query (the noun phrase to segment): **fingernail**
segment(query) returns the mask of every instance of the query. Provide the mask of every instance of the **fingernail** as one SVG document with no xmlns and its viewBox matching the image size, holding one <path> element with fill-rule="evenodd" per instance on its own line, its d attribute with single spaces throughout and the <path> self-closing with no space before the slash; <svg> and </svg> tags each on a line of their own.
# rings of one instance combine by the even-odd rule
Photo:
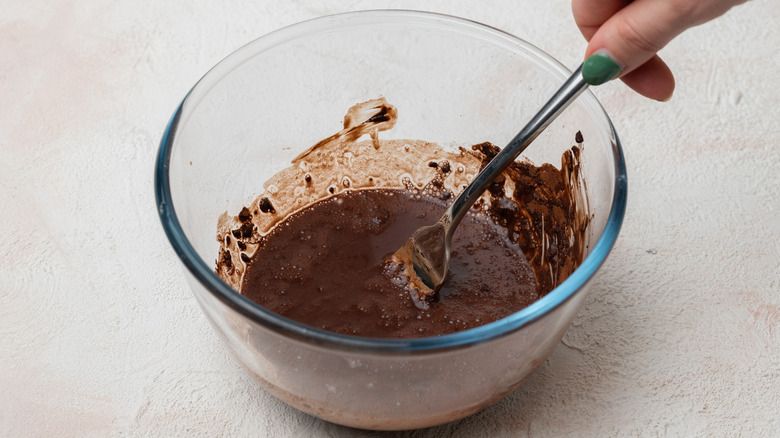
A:
<svg viewBox="0 0 780 438">
<path fill-rule="evenodd" d="M 673 95 L 674 94 L 670 94 L 669 96 L 664 99 L 661 99 L 658 101 L 663 102 L 668 102 L 672 99 Z"/>
<path fill-rule="evenodd" d="M 582 71 L 583 80 L 591 85 L 600 85 L 616 77 L 623 68 L 619 62 L 605 49 L 599 49 L 586 59 L 583 64 Z"/>
</svg>

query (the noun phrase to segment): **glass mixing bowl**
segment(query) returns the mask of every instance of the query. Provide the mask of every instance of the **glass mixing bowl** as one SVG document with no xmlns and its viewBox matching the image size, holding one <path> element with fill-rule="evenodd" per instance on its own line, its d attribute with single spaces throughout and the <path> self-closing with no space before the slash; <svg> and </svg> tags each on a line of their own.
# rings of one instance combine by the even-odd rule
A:
<svg viewBox="0 0 780 438">
<path fill-rule="evenodd" d="M 577 130 L 583 134 L 582 167 L 592 219 L 586 234 L 588 241 L 584 262 L 568 279 L 534 304 L 494 323 L 450 335 L 413 339 L 375 339 L 334 334 L 283 318 L 251 302 L 224 283 L 214 272 L 218 248 L 216 233 L 218 215 L 226 211 L 235 214 L 262 191 L 263 183 L 309 146 L 341 129 L 341 119 L 351 105 L 383 95 L 400 111 L 397 126 L 380 137 L 422 139 L 453 148 L 487 141 L 505 145 L 571 73 L 562 65 L 527 42 L 493 28 L 454 17 L 411 11 L 367 11 L 323 17 L 280 29 L 242 47 L 214 67 L 189 92 L 175 112 L 162 139 L 156 167 L 155 189 L 159 213 L 166 233 L 183 264 L 191 289 L 213 328 L 237 360 L 267 391 L 294 407 L 331 422 L 366 429 L 408 429 L 432 426 L 461 418 L 493 404 L 521 384 L 558 344 L 585 298 L 588 285 L 616 240 L 626 206 L 626 175 L 622 153 L 612 123 L 592 93 L 586 91 L 530 147 L 525 156 L 536 163 L 559 163 L 562 152 L 573 145 Z"/>
</svg>

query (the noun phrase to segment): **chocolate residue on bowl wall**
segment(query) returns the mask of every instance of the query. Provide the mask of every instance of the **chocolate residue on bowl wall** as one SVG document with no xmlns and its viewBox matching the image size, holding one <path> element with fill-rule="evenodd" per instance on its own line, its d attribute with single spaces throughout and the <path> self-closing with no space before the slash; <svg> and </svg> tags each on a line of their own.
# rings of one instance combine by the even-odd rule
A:
<svg viewBox="0 0 780 438">
<path fill-rule="evenodd" d="M 330 198 L 342 203 L 352 192 L 369 190 L 373 193 L 404 193 L 412 199 L 422 200 L 443 210 L 451 199 L 462 190 L 500 149 L 487 142 L 454 151 L 420 140 L 380 140 L 377 133 L 394 127 L 398 114 L 396 108 L 381 97 L 353 106 L 344 118 L 344 129 L 312 146 L 293 160 L 291 166 L 277 174 L 264 184 L 265 191 L 234 217 L 224 213 L 219 219 L 217 234 L 220 250 L 216 263 L 216 273 L 233 288 L 244 294 L 248 289 L 245 282 L 255 256 L 262 254 L 270 239 L 275 238 L 274 228 L 304 214 L 304 210 Z M 503 234 L 500 244 L 523 255 L 527 259 L 516 262 L 515 271 L 520 272 L 523 264 L 532 270 L 535 293 L 522 292 L 520 284 L 511 294 L 525 294 L 525 298 L 518 300 L 491 317 L 477 318 L 440 331 L 420 330 L 418 336 L 436 335 L 469 328 L 489 322 L 519 310 L 550 291 L 568 277 L 582 261 L 586 243 L 585 233 L 589 219 L 584 185 L 579 170 L 582 135 L 577 132 L 577 144 L 562 154 L 560 170 L 548 163 L 537 166 L 527 161 L 514 162 L 477 202 L 469 214 L 474 218 L 484 217 Z M 335 328 L 342 333 L 377 336 L 382 334 L 344 328 Z M 513 266 L 494 266 L 493 278 Z M 441 300 L 430 307 L 447 306 L 448 297 L 445 293 Z M 280 313 L 285 313 L 266 300 L 261 304 Z M 367 192 L 363 202 L 381 202 Z M 431 223 L 438 219 L 432 212 L 425 220 Z M 400 319 L 412 320 L 417 309 Z M 371 135 L 370 141 L 357 141 L 365 134 Z M 415 336 L 408 331 L 391 336 Z M 327 329 L 329 325 L 303 321 Z M 492 282 L 491 275 L 479 281 Z M 278 292 L 271 287 L 269 293 L 276 296 Z M 454 310 L 443 316 L 451 319 Z M 408 308 L 409 296 L 402 300 Z M 264 300 L 253 296 L 249 297 L 259 302 Z"/>
</svg>

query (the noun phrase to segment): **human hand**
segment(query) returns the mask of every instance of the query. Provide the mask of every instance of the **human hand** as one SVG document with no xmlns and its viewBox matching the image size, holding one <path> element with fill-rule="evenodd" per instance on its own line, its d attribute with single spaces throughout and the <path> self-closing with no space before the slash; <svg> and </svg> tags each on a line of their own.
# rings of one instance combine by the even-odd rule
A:
<svg viewBox="0 0 780 438">
<path fill-rule="evenodd" d="M 601 54 L 601 62 L 614 62 L 617 76 L 607 77 L 604 81 L 617 77 L 621 78 L 628 86 L 642 95 L 655 100 L 665 101 L 671 98 L 675 85 L 673 74 L 666 64 L 656 53 L 674 38 L 687 29 L 711 20 L 722 15 L 732 7 L 747 0 L 572 0 L 572 8 L 575 21 L 584 37 L 589 41 L 586 58 L 595 53 Z"/>
</svg>

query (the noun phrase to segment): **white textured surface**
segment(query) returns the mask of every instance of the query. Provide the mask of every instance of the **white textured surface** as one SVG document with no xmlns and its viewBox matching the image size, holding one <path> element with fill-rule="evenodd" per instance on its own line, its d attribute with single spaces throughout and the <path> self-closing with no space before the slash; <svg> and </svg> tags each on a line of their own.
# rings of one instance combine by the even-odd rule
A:
<svg viewBox="0 0 780 438">
<path fill-rule="evenodd" d="M 281 404 L 254 384 L 228 355 L 210 329 L 185 284 L 181 268 L 163 234 L 154 206 L 152 172 L 158 141 L 170 114 L 192 84 L 212 65 L 244 43 L 284 25 L 328 13 L 382 7 L 434 10 L 474 19 L 527 39 L 572 67 L 578 62 L 585 46 L 574 25 L 568 1 L 349 1 L 335 7 L 312 1 L 161 2 L 152 0 L 108 2 L 81 0 L 26 1 L 0 0 L 0 273 L 0 436 L 218 436 L 360 436 L 373 434 L 328 424 Z M 662 52 L 678 77 L 678 89 L 671 103 L 644 101 L 618 82 L 596 89 L 624 143 L 629 175 L 629 206 L 620 239 L 594 284 L 587 302 L 560 346 L 524 386 L 491 409 L 453 424 L 398 436 L 543 436 L 576 435 L 772 436 L 780 429 L 780 83 L 776 78 L 780 67 L 780 4 L 775 0 L 753 0 L 719 20 L 686 33 Z"/>
</svg>

